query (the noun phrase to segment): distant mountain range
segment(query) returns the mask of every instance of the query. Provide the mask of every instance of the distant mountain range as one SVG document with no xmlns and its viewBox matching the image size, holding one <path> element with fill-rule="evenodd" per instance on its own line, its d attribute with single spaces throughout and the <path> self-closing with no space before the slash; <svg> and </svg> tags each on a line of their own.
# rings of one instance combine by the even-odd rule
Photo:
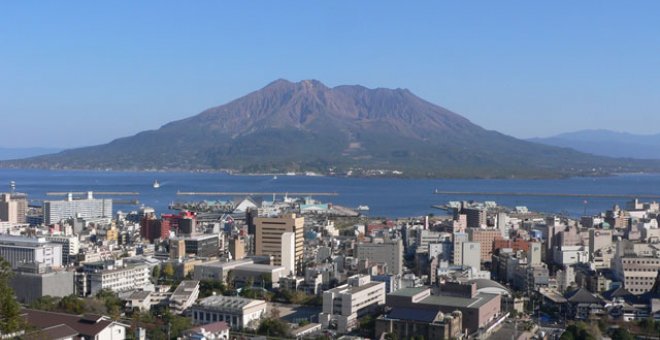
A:
<svg viewBox="0 0 660 340">
<path fill-rule="evenodd" d="M 186 119 L 168 123 L 156 130 L 146 131 L 102 145 L 68 150 L 56 154 L 0 163 L 4 167 L 30 167 L 63 169 L 204 170 L 228 170 L 246 173 L 260 173 L 313 171 L 325 174 L 378 175 L 389 176 L 475 178 L 541 178 L 580 175 L 596 175 L 621 171 L 654 171 L 660 169 L 660 162 L 622 160 L 590 155 L 572 150 L 520 140 L 476 125 L 460 115 L 421 99 L 406 89 L 367 88 L 357 85 L 329 87 L 316 80 L 293 81 L 277 80 L 259 90 L 220 106 L 212 108 Z"/>
<path fill-rule="evenodd" d="M 578 151 L 604 156 L 613 157 L 624 157 L 640 159 L 660 159 L 660 134 L 648 135 L 639 135 L 628 133 L 605 130 L 583 130 L 581 131 L 571 132 L 545 138 L 537 138 L 529 139 L 529 141 L 555 146 L 572 148 Z"/>
<path fill-rule="evenodd" d="M 0 160 L 11 160 L 50 154 L 62 151 L 62 149 L 56 148 L 44 148 L 40 147 L 28 148 L 14 148 L 0 147 Z"/>
</svg>

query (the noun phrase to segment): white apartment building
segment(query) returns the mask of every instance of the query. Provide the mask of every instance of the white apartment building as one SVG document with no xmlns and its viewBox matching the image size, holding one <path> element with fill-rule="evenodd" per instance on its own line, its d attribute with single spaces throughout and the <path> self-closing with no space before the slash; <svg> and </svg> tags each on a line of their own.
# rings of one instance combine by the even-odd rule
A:
<svg viewBox="0 0 660 340">
<path fill-rule="evenodd" d="M 564 266 L 568 266 L 580 263 L 589 263 L 589 251 L 586 247 L 582 246 L 562 246 L 554 248 L 554 254 L 553 258 L 555 263 Z"/>
<path fill-rule="evenodd" d="M 4 235 L 0 235 L 0 257 L 4 258 L 15 269 L 22 263 L 40 263 L 57 268 L 62 266 L 62 247 L 60 244 L 48 243 L 46 239 L 42 237 L 38 238 Z"/>
<path fill-rule="evenodd" d="M 43 209 L 44 213 L 44 223 L 48 225 L 58 223 L 63 220 L 78 217 L 86 218 L 107 217 L 112 217 L 112 199 L 95 199 L 92 192 L 88 192 L 86 199 L 73 199 L 73 196 L 70 192 L 65 200 L 52 200 L 44 201 Z"/>
<path fill-rule="evenodd" d="M 350 277 L 347 284 L 323 292 L 323 307 L 319 317 L 322 326 L 326 328 L 333 322 L 337 322 L 337 329 L 339 333 L 346 333 L 358 326 L 357 318 L 369 312 L 379 305 L 385 304 L 386 292 L 386 287 L 384 282 L 371 282 L 369 276 L 356 276 Z"/>
<path fill-rule="evenodd" d="M 82 275 L 78 275 L 76 284 L 79 295 L 94 295 L 104 289 L 108 289 L 114 292 L 119 292 L 142 289 L 149 284 L 150 273 L 148 265 L 124 265 L 123 260 L 117 260 L 113 261 L 103 261 L 84 264 Z"/>
<path fill-rule="evenodd" d="M 218 295 L 205 298 L 201 300 L 190 308 L 194 324 L 202 325 L 222 321 L 226 322 L 232 329 L 236 329 L 249 328 L 256 329 L 258 326 L 262 317 L 266 317 L 267 303 L 261 300 L 256 300 L 233 296 L 225 296 Z"/>
</svg>

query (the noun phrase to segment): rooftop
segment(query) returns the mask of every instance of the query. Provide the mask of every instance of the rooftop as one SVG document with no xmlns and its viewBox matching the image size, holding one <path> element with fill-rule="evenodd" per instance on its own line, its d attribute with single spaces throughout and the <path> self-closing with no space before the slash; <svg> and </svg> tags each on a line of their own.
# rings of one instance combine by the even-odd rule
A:
<svg viewBox="0 0 660 340">
<path fill-rule="evenodd" d="M 499 296 L 498 294 L 478 293 L 474 298 L 460 297 L 456 296 L 442 295 L 432 295 L 420 301 L 419 303 L 430 305 L 447 306 L 459 308 L 479 308 L 493 299 Z"/>
<path fill-rule="evenodd" d="M 203 299 L 199 301 L 198 305 L 203 307 L 216 309 L 220 309 L 241 310 L 247 307 L 257 306 L 263 304 L 266 309 L 266 302 L 261 300 L 256 300 L 240 297 L 233 296 L 229 296 L 215 295 Z"/>
<path fill-rule="evenodd" d="M 388 294 L 392 296 L 411 297 L 430 289 L 427 287 L 415 287 L 413 288 L 408 288 L 400 289 L 396 291 Z"/>
<path fill-rule="evenodd" d="M 190 280 L 185 280 L 180 283 L 175 290 L 172 295 L 175 296 L 189 296 L 199 285 L 200 281 Z"/>
</svg>

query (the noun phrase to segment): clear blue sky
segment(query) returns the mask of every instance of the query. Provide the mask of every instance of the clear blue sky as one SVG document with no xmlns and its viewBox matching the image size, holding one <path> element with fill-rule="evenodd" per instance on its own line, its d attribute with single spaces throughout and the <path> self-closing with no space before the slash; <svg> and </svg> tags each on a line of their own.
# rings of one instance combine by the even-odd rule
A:
<svg viewBox="0 0 660 340">
<path fill-rule="evenodd" d="M 393 2 L 379 1 L 108 1 L 102 4 L 97 1 L 0 1 L 0 115 L 2 128 L 0 146 L 49 146 L 68 147 L 102 143 L 194 114 L 253 91 L 280 77 L 295 81 L 314 77 L 330 86 L 358 83 L 369 87 L 406 87 L 421 97 L 461 114 L 480 125 L 518 137 L 544 136 L 586 128 L 604 128 L 637 133 L 660 133 L 660 1 L 520 1 Z"/>
</svg>

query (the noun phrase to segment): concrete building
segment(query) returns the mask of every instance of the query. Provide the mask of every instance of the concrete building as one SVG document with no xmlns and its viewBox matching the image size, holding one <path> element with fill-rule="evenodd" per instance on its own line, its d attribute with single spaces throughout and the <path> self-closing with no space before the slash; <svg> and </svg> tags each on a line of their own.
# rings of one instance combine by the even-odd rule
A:
<svg viewBox="0 0 660 340">
<path fill-rule="evenodd" d="M 234 260 L 240 260 L 244 258 L 246 254 L 246 246 L 245 239 L 241 237 L 237 237 L 235 238 L 231 238 L 229 241 L 229 251 L 232 256 L 233 261 Z"/>
<path fill-rule="evenodd" d="M 181 314 L 187 309 L 191 307 L 195 302 L 199 296 L 200 282 L 191 280 L 185 280 L 180 283 L 172 294 L 169 300 L 169 307 L 172 312 L 176 314 Z"/>
<path fill-rule="evenodd" d="M 554 248 L 554 263 L 564 266 L 568 266 L 580 263 L 589 263 L 589 251 L 582 246 L 563 246 Z"/>
<path fill-rule="evenodd" d="M 18 236 L 0 235 L 0 257 L 4 258 L 15 270 L 20 264 L 27 263 L 40 263 L 54 268 L 58 268 L 62 266 L 62 245 L 47 242 L 46 238 L 35 238 Z"/>
<path fill-rule="evenodd" d="M 448 314 L 429 309 L 394 308 L 388 313 L 377 318 L 375 324 L 376 338 L 380 338 L 385 333 L 391 334 L 394 333 L 400 338 L 405 339 L 413 339 L 421 336 L 425 339 L 443 340 L 456 339 L 460 338 L 462 334 L 462 313 L 458 311 Z"/>
<path fill-rule="evenodd" d="M 323 292 L 323 306 L 322 313 L 319 314 L 319 320 L 325 329 L 332 323 L 336 321 L 338 333 L 345 333 L 354 329 L 358 324 L 358 318 L 374 310 L 376 307 L 385 303 L 385 283 L 381 282 L 371 282 L 369 276 L 356 276 L 349 278 L 349 283 Z"/>
<path fill-rule="evenodd" d="M 461 265 L 464 267 L 468 267 L 472 268 L 477 271 L 481 269 L 481 244 L 478 242 L 464 242 L 461 244 L 462 250 L 462 256 L 461 254 L 462 261 Z"/>
<path fill-rule="evenodd" d="M 426 287 L 408 288 L 402 289 L 387 295 L 386 302 L 387 307 L 394 308 L 406 308 L 410 309 L 440 311 L 446 314 L 450 314 L 457 310 L 462 313 L 463 321 L 463 329 L 467 329 L 470 333 L 475 332 L 481 327 L 485 327 L 490 323 L 497 319 L 501 314 L 501 295 L 497 294 L 478 293 L 476 283 L 462 284 L 452 283 L 444 286 L 449 286 L 432 295 L 430 288 Z"/>
<path fill-rule="evenodd" d="M 462 213 L 466 215 L 467 223 L 467 228 L 477 228 L 486 227 L 487 223 L 487 214 L 485 209 L 477 207 L 470 207 L 462 209 Z"/>
<path fill-rule="evenodd" d="M 660 271 L 660 257 L 627 255 L 629 256 L 616 256 L 613 261 L 613 269 L 615 276 L 624 286 L 629 292 L 636 295 L 640 295 L 650 291 L 652 289 L 659 271 Z"/>
<path fill-rule="evenodd" d="M 51 236 L 47 236 L 46 239 L 48 242 L 62 245 L 62 264 L 66 265 L 70 264 L 74 262 L 80 250 L 80 243 L 77 236 L 53 235 Z"/>
<path fill-rule="evenodd" d="M 149 279 L 151 274 L 148 265 L 127 265 L 121 260 L 113 260 L 88 263 L 84 264 L 82 270 L 76 277 L 76 290 L 80 296 L 94 295 L 104 289 L 108 289 L 114 292 L 121 292 L 142 289 L 150 283 Z"/>
<path fill-rule="evenodd" d="M 28 206 L 27 195 L 14 193 L 4 193 L 0 195 L 0 220 L 14 224 L 23 224 L 28 223 L 26 219 Z"/>
<path fill-rule="evenodd" d="M 169 241 L 170 249 L 170 259 L 180 259 L 186 256 L 186 253 L 185 240 L 181 239 L 174 239 Z"/>
<path fill-rule="evenodd" d="M 256 264 L 253 259 L 245 259 L 236 261 L 216 261 L 208 262 L 196 265 L 194 270 L 193 277 L 196 280 L 216 280 L 226 283 L 230 272 L 232 273 L 233 281 L 236 286 L 242 286 L 251 280 L 253 284 L 258 286 L 265 285 L 269 287 L 277 286 L 281 278 L 287 276 L 285 267 L 279 266 L 275 266 L 263 264 Z"/>
<path fill-rule="evenodd" d="M 529 244 L 529 248 L 527 252 L 528 260 L 528 265 L 532 266 L 536 266 L 541 265 L 542 261 L 542 255 L 543 251 L 542 244 L 539 242 L 530 242 Z"/>
<path fill-rule="evenodd" d="M 220 240 L 218 234 L 202 234 L 183 238 L 185 244 L 185 248 L 186 254 L 191 254 L 200 257 L 214 257 L 218 256 L 220 249 Z"/>
<path fill-rule="evenodd" d="M 170 224 L 169 220 L 165 220 L 157 219 L 152 216 L 148 216 L 140 221 L 140 235 L 142 238 L 151 242 L 164 240 L 168 238 L 170 234 Z"/>
<path fill-rule="evenodd" d="M 237 330 L 245 328 L 257 329 L 262 317 L 266 316 L 267 305 L 265 301 L 249 299 L 240 297 L 215 295 L 202 299 L 196 304 L 191 307 L 191 312 L 193 323 L 199 325 L 203 325 L 221 321 L 226 322 L 232 329 Z"/>
<path fill-rule="evenodd" d="M 92 192 L 88 192 L 86 199 L 73 199 L 73 196 L 70 192 L 65 200 L 50 200 L 44 201 L 43 209 L 44 213 L 44 223 L 48 225 L 57 223 L 63 220 L 79 217 L 85 218 L 108 217 L 112 217 L 112 199 L 95 199 Z"/>
<path fill-rule="evenodd" d="M 493 251 L 493 247 L 494 241 L 502 239 L 502 236 L 499 230 L 495 229 L 467 229 L 470 237 L 470 241 L 480 243 L 481 247 L 481 261 L 486 262 L 490 261 Z"/>
<path fill-rule="evenodd" d="M 404 248 L 401 240 L 395 240 L 391 241 L 387 241 L 382 243 L 361 243 L 356 246 L 356 256 L 358 260 L 367 260 L 371 263 L 383 263 L 387 265 L 387 274 L 399 275 L 403 275 L 403 254 Z"/>
<path fill-rule="evenodd" d="M 291 232 L 284 232 L 281 237 L 281 264 L 285 269 L 285 276 L 293 274 L 294 276 L 296 273 L 296 268 L 295 237 L 295 233 Z"/>
<path fill-rule="evenodd" d="M 230 338 L 230 327 L 225 321 L 221 321 L 217 322 L 199 326 L 190 329 L 183 332 L 182 337 L 179 339 L 186 340 L 226 340 Z"/>
<path fill-rule="evenodd" d="M 11 285 L 19 302 L 27 304 L 44 296 L 63 297 L 74 294 L 74 273 L 70 271 L 53 271 L 50 267 L 34 264 L 21 265 L 15 272 L 11 280 Z"/>
<path fill-rule="evenodd" d="M 452 263 L 456 265 L 462 265 L 463 262 L 462 255 L 463 250 L 462 245 L 463 242 L 469 242 L 469 234 L 462 232 L 454 232 L 453 235 L 453 250 Z"/>
<path fill-rule="evenodd" d="M 304 234 L 304 217 L 298 217 L 294 214 L 290 214 L 282 217 L 257 217 L 254 219 L 255 229 L 255 255 L 260 256 L 273 256 L 274 260 L 273 264 L 278 266 L 282 265 L 282 235 L 287 232 L 295 234 L 295 252 L 294 259 L 296 272 L 302 272 L 303 248 Z"/>
</svg>

